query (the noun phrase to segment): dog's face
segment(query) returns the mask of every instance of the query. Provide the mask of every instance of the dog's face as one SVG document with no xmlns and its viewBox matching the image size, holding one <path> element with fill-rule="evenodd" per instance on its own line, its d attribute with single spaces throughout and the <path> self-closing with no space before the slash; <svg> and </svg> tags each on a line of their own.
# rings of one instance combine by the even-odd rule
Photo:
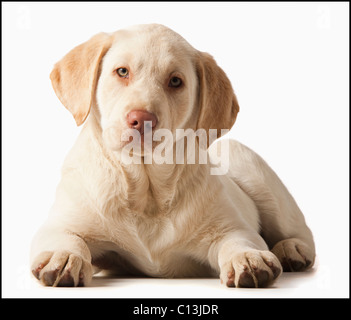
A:
<svg viewBox="0 0 351 320">
<path fill-rule="evenodd" d="M 152 122 L 153 130 L 164 128 L 174 133 L 176 128 L 195 128 L 196 124 L 192 116 L 195 111 L 195 106 L 197 95 L 197 79 L 194 60 L 195 50 L 180 37 L 168 29 L 158 26 L 150 25 L 129 30 L 117 32 L 114 37 L 113 44 L 103 59 L 101 67 L 101 73 L 97 88 L 97 102 L 101 115 L 101 123 L 105 142 L 113 149 L 117 150 L 129 141 L 120 141 L 124 133 L 128 136 L 128 130 L 135 128 L 142 124 L 143 120 Z"/>
<path fill-rule="evenodd" d="M 137 129 L 142 137 L 146 130 L 169 129 L 175 138 L 175 129 L 182 129 L 230 129 L 234 122 L 239 108 L 231 85 L 225 74 L 208 54 L 197 51 L 175 32 L 161 25 L 142 25 L 110 34 L 98 34 L 88 41 L 75 48 L 56 64 L 51 74 L 51 78 L 56 94 L 67 109 L 71 111 L 78 125 L 84 122 L 92 107 L 101 125 L 103 140 L 110 149 L 119 151 L 129 140 L 131 129 Z"/>
</svg>

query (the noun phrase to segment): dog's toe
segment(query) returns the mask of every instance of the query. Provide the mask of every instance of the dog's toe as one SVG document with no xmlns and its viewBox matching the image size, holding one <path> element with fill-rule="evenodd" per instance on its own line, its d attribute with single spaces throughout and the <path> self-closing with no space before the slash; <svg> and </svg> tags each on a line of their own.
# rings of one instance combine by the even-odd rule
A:
<svg viewBox="0 0 351 320">
<path fill-rule="evenodd" d="M 294 238 L 279 241 L 273 248 L 272 251 L 278 258 L 282 265 L 285 272 L 291 272 L 304 271 L 312 266 L 314 261 L 314 253 L 312 249 L 306 244 L 301 240 Z"/>
</svg>

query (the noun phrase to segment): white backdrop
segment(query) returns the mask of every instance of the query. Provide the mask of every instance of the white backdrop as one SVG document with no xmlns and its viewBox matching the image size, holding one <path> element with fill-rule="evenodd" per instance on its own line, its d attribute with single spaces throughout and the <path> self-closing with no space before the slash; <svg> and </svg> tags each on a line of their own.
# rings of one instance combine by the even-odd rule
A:
<svg viewBox="0 0 351 320">
<path fill-rule="evenodd" d="M 293 277 L 286 287 L 286 282 L 277 283 L 278 296 L 348 297 L 349 271 L 349 74 L 349 3 L 136 3 L 125 3 L 2 3 L 2 230 L 2 292 L 4 297 L 56 296 L 64 293 L 38 287 L 29 274 L 28 254 L 31 238 L 46 216 L 53 201 L 63 159 L 82 128 L 77 128 L 72 117 L 55 96 L 49 78 L 52 65 L 71 49 L 100 31 L 109 32 L 135 24 L 157 22 L 172 28 L 198 49 L 212 54 L 231 80 L 241 108 L 237 121 L 230 134 L 256 151 L 273 167 L 298 202 L 315 237 L 317 249 L 317 268 L 307 280 L 310 285 L 304 286 Z M 219 282 L 212 296 L 240 296 L 244 291 L 221 288 Z M 199 285 L 192 292 L 190 279 L 185 285 L 195 297 L 207 292 L 210 297 L 212 289 L 203 284 Z M 105 295 L 100 288 L 91 288 L 81 294 L 99 297 Z M 175 290 L 174 282 L 167 282 L 163 288 L 162 297 Z M 149 297 L 152 283 L 143 287 Z M 257 291 L 251 291 L 246 297 L 257 296 Z M 270 290 L 258 295 L 268 297 Z M 64 295 L 76 295 L 72 290 Z M 144 291 L 135 290 L 141 297 Z"/>
</svg>

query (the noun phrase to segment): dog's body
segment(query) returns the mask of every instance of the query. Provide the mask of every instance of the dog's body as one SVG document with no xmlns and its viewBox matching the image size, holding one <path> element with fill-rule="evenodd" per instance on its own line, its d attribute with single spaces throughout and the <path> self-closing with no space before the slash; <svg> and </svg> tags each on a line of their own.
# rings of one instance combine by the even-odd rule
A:
<svg viewBox="0 0 351 320">
<path fill-rule="evenodd" d="M 280 275 L 282 269 L 300 271 L 312 266 L 315 256 L 313 238 L 296 203 L 277 176 L 257 154 L 234 140 L 229 142 L 229 172 L 225 175 L 210 175 L 211 164 L 124 164 L 120 157 L 122 129 L 128 129 L 129 114 L 150 117 L 160 127 L 165 127 L 174 133 L 177 128 L 229 129 L 235 120 L 238 106 L 229 81 L 223 72 L 208 55 L 196 51 L 178 35 L 163 26 L 147 25 L 117 32 L 112 35 L 100 34 L 75 49 L 56 65 L 51 77 L 55 91 L 61 101 L 73 114 L 78 125 L 87 121 L 76 143 L 66 159 L 56 197 L 49 219 L 36 235 L 32 245 L 32 271 L 43 284 L 56 286 L 87 285 L 92 278 L 93 266 L 121 274 L 142 274 L 157 277 L 219 276 L 228 286 L 247 287 L 262 287 L 268 285 Z M 210 158 L 216 155 L 217 146 L 223 146 L 221 139 L 209 148 Z M 132 48 L 136 53 L 131 54 L 126 47 Z"/>
</svg>

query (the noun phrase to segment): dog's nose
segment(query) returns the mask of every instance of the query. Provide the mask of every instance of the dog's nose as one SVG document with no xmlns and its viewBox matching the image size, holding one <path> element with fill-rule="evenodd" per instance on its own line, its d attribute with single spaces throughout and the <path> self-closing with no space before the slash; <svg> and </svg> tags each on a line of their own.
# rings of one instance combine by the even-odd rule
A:
<svg viewBox="0 0 351 320">
<path fill-rule="evenodd" d="M 154 114 L 144 110 L 132 110 L 134 111 L 130 111 L 127 115 L 127 123 L 130 128 L 137 129 L 142 135 L 144 132 L 144 122 L 148 121 L 151 122 L 151 127 L 153 128 L 156 126 L 157 122 L 157 118 Z"/>
</svg>

